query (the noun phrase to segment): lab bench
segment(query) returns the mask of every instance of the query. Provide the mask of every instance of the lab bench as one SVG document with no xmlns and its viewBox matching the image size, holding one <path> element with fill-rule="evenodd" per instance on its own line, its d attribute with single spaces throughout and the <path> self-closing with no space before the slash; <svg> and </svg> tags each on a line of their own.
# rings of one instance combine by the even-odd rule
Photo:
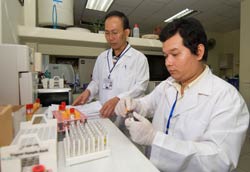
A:
<svg viewBox="0 0 250 172">
<path fill-rule="evenodd" d="M 139 149 L 130 141 L 128 137 L 123 134 L 109 118 L 105 118 L 99 120 L 108 133 L 109 139 L 110 155 L 102 158 L 83 162 L 84 163 L 75 164 L 70 166 L 66 166 L 64 154 L 63 142 L 59 141 L 57 144 L 57 172 L 78 172 L 82 171 L 105 172 L 136 172 L 140 171 L 147 172 L 160 172 Z M 15 127 L 18 131 L 17 121 L 19 122 L 25 119 L 19 115 L 15 120 Z M 41 108 L 37 113 L 42 113 L 48 108 Z"/>
<path fill-rule="evenodd" d="M 101 119 L 102 124 L 106 129 L 109 134 L 109 140 L 111 155 L 106 157 L 95 160 L 82 163 L 66 167 L 64 159 L 63 143 L 58 141 L 58 156 L 57 154 L 58 162 L 58 172 L 77 172 L 82 171 L 105 172 L 136 172 L 140 171 L 147 172 L 160 172 L 140 151 L 113 123 L 108 119 Z"/>
</svg>

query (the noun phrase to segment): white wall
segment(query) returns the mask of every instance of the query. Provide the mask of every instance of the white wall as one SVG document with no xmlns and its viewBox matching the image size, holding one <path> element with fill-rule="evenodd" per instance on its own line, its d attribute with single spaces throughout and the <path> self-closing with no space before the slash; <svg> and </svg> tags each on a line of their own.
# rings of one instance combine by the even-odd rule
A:
<svg viewBox="0 0 250 172">
<path fill-rule="evenodd" d="M 248 105 L 248 108 L 250 108 L 250 67 L 249 69 L 250 63 L 250 31 L 250 22 L 249 18 L 250 14 L 250 0 L 241 0 L 241 15 L 240 38 L 240 63 L 240 91 L 245 99 Z"/>
<path fill-rule="evenodd" d="M 23 12 L 23 8 L 19 2 L 17 1 L 19 0 L 0 0 L 1 4 L 0 5 L 0 43 L 10 43 L 15 44 L 19 43 L 17 33 L 17 25 L 22 24 L 23 24 L 24 18 Z"/>
<path fill-rule="evenodd" d="M 223 53 L 229 54 L 233 54 L 233 66 L 231 70 L 230 69 L 226 71 L 226 75 L 230 77 L 234 76 L 238 74 L 239 74 L 239 60 L 240 42 L 240 30 L 234 30 L 236 31 L 229 32 L 224 34 L 223 37 Z"/>
<path fill-rule="evenodd" d="M 218 75 L 218 77 L 220 73 L 219 66 L 219 59 L 222 52 L 223 46 L 223 34 L 219 33 L 211 32 L 207 32 L 207 36 L 209 40 L 210 39 L 212 38 L 216 40 L 216 44 L 214 48 L 208 51 L 208 58 L 207 63 L 212 69 L 214 74 Z"/>
<path fill-rule="evenodd" d="M 1 8 L 0 15 L 0 43 L 2 43 L 2 0 L 0 0 L 0 10 Z"/>
<path fill-rule="evenodd" d="M 240 40 L 240 30 L 230 31 L 232 32 L 223 33 L 209 32 L 207 33 L 208 39 L 213 38 L 216 40 L 216 44 L 214 48 L 208 52 L 208 63 L 212 68 L 214 73 L 219 76 L 221 77 L 223 76 L 232 77 L 238 74 L 239 74 L 239 60 Z M 233 62 L 233 66 L 232 69 L 220 69 L 220 59 L 223 55 L 224 54 L 233 54 L 234 58 L 232 64 Z"/>
</svg>

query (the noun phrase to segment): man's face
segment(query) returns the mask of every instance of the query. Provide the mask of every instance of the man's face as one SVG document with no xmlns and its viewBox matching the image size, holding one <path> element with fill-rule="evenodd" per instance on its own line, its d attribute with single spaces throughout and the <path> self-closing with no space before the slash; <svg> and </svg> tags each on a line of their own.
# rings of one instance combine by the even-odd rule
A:
<svg viewBox="0 0 250 172">
<path fill-rule="evenodd" d="M 201 61 L 203 54 L 202 52 L 197 55 L 191 53 L 191 52 L 188 48 L 183 45 L 183 40 L 179 33 L 176 33 L 175 35 L 171 37 L 163 43 L 163 52 L 165 56 L 165 64 L 171 76 L 177 81 L 181 83 L 189 83 L 196 78 L 200 71 L 199 70 L 201 66 Z"/>
<path fill-rule="evenodd" d="M 126 44 L 127 37 L 129 36 L 129 29 L 123 29 L 123 25 L 122 21 L 119 17 L 113 16 L 115 17 L 111 17 L 107 19 L 106 18 L 105 25 L 105 37 L 107 41 L 111 47 L 112 49 L 116 50 L 123 49 L 123 45 L 124 47 Z"/>
</svg>

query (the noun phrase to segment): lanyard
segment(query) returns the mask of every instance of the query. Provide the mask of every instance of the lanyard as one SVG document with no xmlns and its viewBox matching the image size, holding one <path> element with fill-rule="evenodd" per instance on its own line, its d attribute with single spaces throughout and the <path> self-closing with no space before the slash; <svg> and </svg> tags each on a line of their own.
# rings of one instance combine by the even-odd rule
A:
<svg viewBox="0 0 250 172">
<path fill-rule="evenodd" d="M 173 115 L 173 114 L 176 104 L 178 96 L 178 91 L 177 91 L 175 100 L 172 106 L 169 116 L 166 127 L 166 134 L 168 134 L 169 127 L 170 125 L 170 121 Z"/>
<path fill-rule="evenodd" d="M 110 50 L 109 48 L 109 51 L 107 53 L 107 59 L 109 71 L 109 73 L 108 77 L 110 80 L 110 76 L 117 63 L 120 59 L 131 47 L 132 46 L 127 45 L 127 46 L 120 55 L 117 60 L 114 64 L 112 68 L 110 70 L 110 66 L 108 58 Z"/>
</svg>

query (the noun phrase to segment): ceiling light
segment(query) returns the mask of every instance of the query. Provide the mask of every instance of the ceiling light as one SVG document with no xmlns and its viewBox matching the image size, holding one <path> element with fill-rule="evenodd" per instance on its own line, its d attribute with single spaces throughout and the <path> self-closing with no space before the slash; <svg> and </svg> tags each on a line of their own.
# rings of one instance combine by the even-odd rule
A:
<svg viewBox="0 0 250 172">
<path fill-rule="evenodd" d="M 191 14 L 192 13 L 197 12 L 195 10 L 189 9 L 187 8 L 185 9 L 171 17 L 165 20 L 164 22 L 170 22 L 174 20 L 175 19 L 181 18 Z"/>
<path fill-rule="evenodd" d="M 109 8 L 111 5 L 113 1 L 114 0 L 88 0 L 87 3 L 86 8 L 89 9 L 95 10 L 102 11 L 106 12 Z"/>
</svg>

